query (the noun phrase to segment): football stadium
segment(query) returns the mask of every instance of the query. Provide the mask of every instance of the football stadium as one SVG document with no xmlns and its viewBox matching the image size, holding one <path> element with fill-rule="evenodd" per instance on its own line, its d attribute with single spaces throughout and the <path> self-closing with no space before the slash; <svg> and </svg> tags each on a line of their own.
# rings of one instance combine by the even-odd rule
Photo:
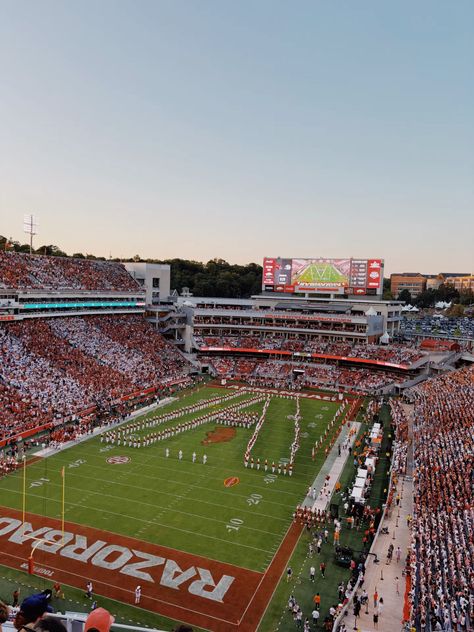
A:
<svg viewBox="0 0 474 632">
<path fill-rule="evenodd" d="M 264 259 L 262 292 L 247 299 L 207 298 L 169 292 L 168 267 L 5 251 L 0 252 L 0 595 L 11 618 L 33 601 L 35 616 L 52 608 L 72 631 L 94 610 L 113 612 L 117 629 L 191 630 L 261 632 L 294 630 L 372 630 L 381 618 L 380 629 L 472 630 L 474 548 L 473 477 L 474 375 L 472 347 L 396 343 L 403 303 L 381 300 L 383 260 L 276 260 Z M 290 293 L 288 287 L 306 284 L 305 293 Z M 291 268 L 293 275 L 286 284 L 280 275 Z M 152 299 L 148 290 L 161 287 Z"/>
</svg>

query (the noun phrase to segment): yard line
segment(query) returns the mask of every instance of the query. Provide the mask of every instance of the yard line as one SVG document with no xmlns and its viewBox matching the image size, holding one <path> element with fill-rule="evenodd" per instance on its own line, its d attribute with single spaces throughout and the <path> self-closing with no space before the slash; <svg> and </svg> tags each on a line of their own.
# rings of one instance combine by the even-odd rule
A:
<svg viewBox="0 0 474 632">
<path fill-rule="evenodd" d="M 177 549 L 176 547 L 162 544 L 164 546 L 168 549 L 176 551 L 184 552 L 188 552 L 192 555 L 196 555 L 222 564 L 223 563 L 239 568 L 253 572 L 258 572 L 253 568 L 249 568 L 241 564 L 237 564 L 232 562 L 228 562 L 214 558 L 207 554 L 202 554 L 190 552 L 183 549 Z M 66 521 L 70 525 L 81 527 L 87 527 L 90 525 L 85 525 L 84 523 L 80 523 L 70 520 Z M 32 512 L 27 512 L 37 517 L 41 518 L 43 514 L 39 514 Z M 122 534 L 116 534 L 118 533 L 102 529 L 102 531 L 106 531 L 114 535 L 124 535 Z M 7 553 L 3 551 L 3 554 L 7 555 Z M 134 537 L 128 535 L 125 537 Z M 154 542 L 150 542 L 153 544 L 158 544 Z M 55 516 L 48 516 L 53 518 Z"/>
<path fill-rule="evenodd" d="M 241 482 L 244 485 L 252 486 L 252 489 L 261 489 L 267 491 L 294 496 L 295 492 L 292 492 L 284 490 L 276 490 L 272 489 L 268 486 L 263 486 L 250 482 Z M 196 489 L 202 489 L 214 493 L 225 494 L 226 490 L 214 489 L 207 487 L 196 486 Z M 88 462 L 87 467 L 99 469 L 102 471 L 110 471 L 110 465 L 103 466 L 95 465 Z M 264 501 L 284 507 L 288 507 L 294 509 L 294 503 L 281 503 L 274 501 Z M 145 475 L 140 472 L 139 475 L 142 480 L 143 478 L 152 480 L 156 484 L 157 477 Z M 183 485 L 187 486 L 188 482 L 182 482 L 178 480 L 167 478 L 167 481 L 170 481 L 179 485 Z M 75 471 L 66 470 L 68 476 L 75 475 L 79 475 L 77 471 L 80 468 L 73 468 Z M 234 491 L 234 495 L 237 495 L 243 498 L 247 498 L 248 494 L 246 493 L 242 494 Z M 152 467 L 141 463 L 134 469 L 141 469 L 143 466 L 148 467 Z M 133 472 L 127 471 L 127 477 L 134 476 Z M 18 477 L 20 470 L 18 470 L 11 474 Z M 108 478 L 106 482 L 112 483 L 116 482 L 109 479 Z M 169 473 L 169 468 L 159 468 L 164 469 Z M 262 470 L 260 470 L 263 476 L 266 473 Z M 94 479 L 96 480 L 100 480 L 104 483 L 104 479 Z M 65 465 L 69 460 L 63 463 L 59 462 Z M 290 483 L 288 476 L 287 478 L 288 483 Z M 201 464 L 194 464 L 194 466 L 199 465 Z M 204 467 L 208 468 L 209 464 Z M 192 463 L 188 465 L 192 467 Z M 298 484 L 297 480 L 294 484 Z M 152 488 L 144 488 L 148 490 Z M 186 474 L 190 473 L 183 473 Z"/>
<path fill-rule="evenodd" d="M 154 521 L 144 520 L 144 519 L 119 512 L 110 511 L 103 508 L 95 508 L 77 503 L 67 502 L 66 500 L 65 505 L 69 505 L 74 508 L 81 507 L 90 511 L 92 509 L 102 513 L 107 513 L 114 516 L 119 516 L 147 524 L 154 527 L 159 526 L 192 535 L 194 538 L 201 537 L 224 542 L 233 546 L 238 546 L 248 548 L 266 553 L 268 553 L 269 549 L 264 549 L 217 537 L 197 532 L 184 529 Z M 60 499 L 47 498 L 49 502 L 58 503 L 62 503 Z M 38 499 L 38 497 L 33 494 L 27 493 L 26 496 L 30 496 Z M 11 490 L 7 490 L 17 494 L 22 494 L 22 492 Z M 243 529 L 251 529 L 248 527 L 243 527 Z M 83 524 L 82 526 L 87 526 Z"/>
<path fill-rule="evenodd" d="M 242 484 L 251 487 L 251 491 L 260 490 L 265 490 L 266 493 L 270 492 L 272 496 L 276 493 L 280 496 L 284 494 L 294 497 L 295 493 L 298 493 L 298 490 L 290 491 L 273 488 L 267 485 L 260 485 L 255 482 L 242 482 Z M 267 498 L 264 502 L 274 505 L 284 507 L 290 510 L 294 510 L 294 503 L 282 503 Z M 145 478 L 151 480 L 156 484 L 156 477 L 144 475 L 141 471 L 143 467 L 153 467 L 142 463 L 140 463 L 133 469 L 140 470 L 140 481 Z M 219 494 L 226 494 L 226 490 L 214 489 L 208 487 L 195 486 L 196 489 Z M 94 465 L 88 461 L 87 466 L 89 467 L 98 469 L 102 471 L 109 471 L 109 466 Z M 301 485 L 301 481 L 290 481 L 287 476 L 285 485 L 297 486 L 299 488 Z M 106 483 L 127 485 L 116 480 L 115 481 L 100 479 L 95 479 Z M 176 484 L 182 486 L 182 485 L 189 486 L 189 481 L 183 482 L 176 479 L 170 479 Z M 78 470 L 74 468 L 74 471 L 67 470 L 69 476 L 81 476 Z M 248 498 L 248 493 L 241 493 L 234 491 L 233 494 L 243 498 Z M 129 478 L 136 475 L 132 472 L 128 471 L 124 472 L 124 476 Z M 144 487 L 144 489 L 148 491 L 157 491 L 153 488 Z M 160 493 L 176 496 L 176 494 L 172 494 L 168 492 L 160 491 Z M 190 467 L 189 471 L 195 471 L 192 464 L 188 464 Z M 62 462 L 58 454 L 58 461 L 66 465 L 67 461 Z M 18 470 L 11 476 L 19 475 Z M 263 477 L 265 474 L 263 470 L 261 470 Z M 89 455 L 94 457 L 97 455 Z M 170 472 L 168 468 L 166 472 Z M 134 487 L 136 485 L 128 485 Z M 210 467 L 207 464 L 206 467 Z"/>
<path fill-rule="evenodd" d="M 154 488 L 142 487 L 142 491 L 147 491 L 173 497 L 174 498 L 185 498 L 185 496 L 181 494 L 175 494 Z M 136 485 L 122 482 L 118 482 L 105 479 L 94 478 L 94 481 L 97 481 L 113 485 L 136 488 Z M 251 511 L 248 509 L 239 509 L 239 511 L 269 518 L 269 519 L 286 520 L 277 516 L 270 515 L 256 511 Z M 222 503 L 216 503 L 198 498 L 198 502 L 221 508 L 223 507 Z M 294 505 L 285 505 L 271 501 L 267 501 L 266 499 L 261 502 L 274 504 L 286 508 L 294 509 Z M 89 480 L 89 477 L 82 475 L 79 472 L 69 473 L 78 478 Z M 213 493 L 216 493 L 212 489 L 203 487 L 193 486 L 196 489 L 205 489 Z M 249 494 L 240 494 L 240 498 L 247 498 Z M 223 490 L 216 490 L 220 493 L 227 493 Z M 50 484 L 57 485 L 54 482 Z M 124 500 L 121 496 L 120 499 Z M 228 508 L 226 505 L 224 508 Z"/>
<path fill-rule="evenodd" d="M 285 439 L 288 432 L 288 428 L 283 429 L 272 427 L 272 431 L 273 433 L 281 436 L 285 435 Z M 170 441 L 172 446 L 172 444 L 178 441 L 180 435 L 176 435 L 178 436 L 168 438 L 162 442 L 163 446 L 169 445 Z M 247 437 L 242 437 L 239 442 L 239 449 L 242 449 L 243 454 Z M 226 463 L 226 460 L 218 457 L 214 457 L 218 462 Z M 196 428 L 191 430 L 186 433 L 187 434 L 200 431 L 200 428 Z M 270 446 L 275 445 L 280 445 L 279 443 L 271 442 L 266 441 L 265 443 Z M 116 448 L 120 449 L 122 446 L 118 446 L 114 444 L 105 444 L 108 445 L 112 445 Z M 151 448 L 158 448 L 158 444 L 153 444 L 153 446 L 147 446 Z M 122 447 L 127 450 L 130 449 L 127 445 Z M 308 448 L 311 444 L 308 439 Z M 145 450 L 147 449 L 142 447 L 140 450 Z M 210 424 L 214 423 L 211 420 Z M 288 445 L 288 452 L 289 450 L 289 443 Z M 301 466 L 306 467 L 300 464 L 300 468 Z M 97 456 L 95 455 L 89 455 L 92 456 Z"/>
<path fill-rule="evenodd" d="M 177 460 L 173 457 L 167 458 L 161 455 L 151 454 L 145 455 L 145 459 L 148 456 L 147 462 L 153 460 L 153 465 L 146 462 L 141 462 L 140 467 L 148 467 L 164 469 L 168 469 L 156 464 L 156 459 L 165 460 L 169 462 Z M 311 457 L 305 457 L 302 455 L 298 455 L 297 460 L 297 470 L 300 472 L 305 469 L 304 476 L 309 470 L 314 471 L 310 464 L 307 465 L 298 461 L 301 459 L 312 460 Z M 207 469 L 217 469 L 222 466 L 213 464 L 214 461 L 228 465 L 228 461 L 213 456 L 213 462 L 205 464 Z M 81 454 L 90 458 L 101 458 L 101 455 L 99 455 L 87 452 Z M 194 467 L 197 465 L 201 465 L 201 463 L 193 464 L 187 461 L 183 461 L 181 465 Z M 141 455 L 146 448 L 142 448 L 139 451 Z M 308 444 L 307 448 L 309 449 L 313 444 Z M 113 446 L 119 450 L 121 446 Z M 263 472 L 262 461 L 260 471 Z M 130 448 L 123 446 L 125 451 Z M 275 459 L 276 466 L 278 463 L 278 459 Z M 177 438 L 173 438 L 168 440 L 169 441 Z M 243 458 L 241 464 L 243 467 Z M 155 443 L 155 446 L 149 446 L 152 447 L 157 447 Z M 59 457 L 59 452 L 57 456 Z M 289 455 L 289 448 L 288 453 Z"/>
</svg>

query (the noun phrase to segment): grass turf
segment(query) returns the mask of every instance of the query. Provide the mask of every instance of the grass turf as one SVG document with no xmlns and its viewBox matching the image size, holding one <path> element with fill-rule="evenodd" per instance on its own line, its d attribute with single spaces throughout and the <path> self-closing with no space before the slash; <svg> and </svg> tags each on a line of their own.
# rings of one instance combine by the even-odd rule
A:
<svg viewBox="0 0 474 632">
<path fill-rule="evenodd" d="M 94 438 L 29 466 L 27 470 L 27 511 L 59 518 L 61 514 L 61 467 L 66 467 L 66 520 L 107 530 L 227 562 L 257 571 L 265 570 L 288 527 L 293 509 L 303 496 L 307 486 L 314 478 L 324 458 L 322 454 L 312 463 L 310 457 L 310 443 L 318 437 L 334 413 L 336 405 L 307 399 L 302 406 L 302 433 L 307 434 L 296 457 L 294 477 L 279 476 L 272 482 L 266 481 L 265 472 L 243 467 L 243 454 L 253 429 L 236 428 L 236 437 L 230 442 L 202 446 L 201 442 L 213 424 L 208 424 L 140 450 L 122 446 L 107 446 Z M 278 456 L 289 455 L 289 446 L 293 437 L 293 422 L 285 417 L 294 413 L 295 400 L 275 398 L 270 406 L 265 424 Z M 0 481 L 1 504 L 19 509 L 22 501 L 22 472 L 18 471 Z M 206 388 L 159 411 L 168 411 L 215 395 L 216 391 Z M 117 455 L 130 457 L 130 463 L 109 466 L 106 458 Z M 240 484 L 230 488 L 224 487 L 223 480 L 230 476 L 239 476 Z M 233 517 L 242 521 L 238 530 L 226 528 Z M 257 505 L 250 500 L 252 493 L 261 496 Z M 195 450 L 199 462 L 192 463 L 191 455 Z M 186 420 L 188 416 L 168 423 L 174 425 Z M 176 459 L 179 450 L 183 451 L 183 460 Z M 202 464 L 203 453 L 208 457 L 207 465 Z M 165 457 L 165 447 L 170 449 L 170 458 Z M 219 395 L 229 392 L 217 388 Z"/>
<path fill-rule="evenodd" d="M 311 445 L 318 439 L 335 413 L 338 404 L 324 401 L 301 399 L 301 446 L 296 457 L 293 476 L 268 478 L 263 470 L 243 468 L 243 454 L 253 429 L 236 428 L 236 437 L 230 442 L 203 446 L 201 442 L 216 425 L 211 423 L 140 450 L 132 448 L 106 445 L 96 437 L 28 466 L 26 510 L 30 512 L 59 518 L 61 514 L 61 467 L 66 467 L 66 520 L 134 537 L 262 572 L 266 569 L 288 528 L 295 505 L 301 501 L 324 461 L 324 450 L 318 451 L 315 460 L 311 461 Z M 295 399 L 273 398 L 262 431 L 253 453 L 269 460 L 288 457 L 295 426 L 287 417 L 295 413 Z M 21 509 L 23 472 L 18 471 L 0 480 L 1 505 Z M 142 417 L 147 418 L 233 391 L 204 387 Z M 106 458 L 118 455 L 131 457 L 130 464 L 109 465 Z M 240 484 L 230 488 L 224 487 L 223 480 L 230 476 L 239 476 Z M 194 413 L 157 428 L 174 425 L 195 417 Z M 237 529 L 227 529 L 233 517 L 242 521 Z M 191 455 L 195 450 L 199 461 L 192 464 Z M 262 403 L 245 410 L 262 410 Z M 180 448 L 184 455 L 181 461 L 176 458 Z M 202 464 L 203 453 L 208 456 L 208 464 Z M 171 457 L 165 458 L 165 447 L 170 449 Z M 239 400 L 231 399 L 229 405 Z"/>
</svg>

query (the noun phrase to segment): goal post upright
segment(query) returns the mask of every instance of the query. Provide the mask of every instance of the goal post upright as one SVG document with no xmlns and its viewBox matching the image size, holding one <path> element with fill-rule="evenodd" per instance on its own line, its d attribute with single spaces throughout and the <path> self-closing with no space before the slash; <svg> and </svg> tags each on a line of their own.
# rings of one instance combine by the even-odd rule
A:
<svg viewBox="0 0 474 632">
<path fill-rule="evenodd" d="M 22 531 L 24 536 L 26 526 L 26 474 L 27 466 L 26 456 L 24 453 L 23 458 L 22 496 Z M 65 469 L 64 465 L 61 469 L 62 485 L 61 510 L 61 530 L 62 534 L 61 538 L 63 546 L 65 539 Z M 28 558 L 28 574 L 34 574 L 34 554 L 36 549 L 41 542 L 47 542 L 45 538 L 33 537 L 27 538 L 33 541 L 33 542 L 30 554 Z"/>
<path fill-rule="evenodd" d="M 23 463 L 23 468 L 22 491 L 22 519 L 23 531 L 24 529 L 25 522 L 26 506 L 26 466 L 27 462 L 26 459 L 26 455 L 24 452 L 22 457 Z"/>
<path fill-rule="evenodd" d="M 64 546 L 65 532 L 65 467 L 63 466 L 61 470 L 62 484 L 62 543 Z"/>
</svg>

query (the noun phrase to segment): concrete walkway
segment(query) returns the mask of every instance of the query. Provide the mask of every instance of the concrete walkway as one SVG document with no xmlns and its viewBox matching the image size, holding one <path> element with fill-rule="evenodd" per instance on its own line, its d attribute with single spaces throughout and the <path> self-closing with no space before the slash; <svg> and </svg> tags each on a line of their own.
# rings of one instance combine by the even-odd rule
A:
<svg viewBox="0 0 474 632">
<path fill-rule="evenodd" d="M 401 495 L 400 506 L 392 508 L 390 517 L 386 518 L 384 525 L 388 528 L 389 534 L 379 536 L 373 551 L 378 556 L 379 564 L 373 564 L 374 557 L 370 555 L 367 563 L 364 587 L 369 594 L 368 614 L 367 609 L 363 608 L 358 622 L 358 629 L 362 632 L 374 631 L 373 617 L 374 611 L 373 599 L 374 591 L 378 592 L 379 598 L 383 598 L 383 608 L 379 616 L 378 629 L 387 632 L 398 632 L 402 629 L 403 611 L 406 578 L 402 574 L 405 564 L 405 559 L 410 543 L 410 531 L 407 525 L 406 519 L 408 515 L 412 515 L 413 501 L 413 488 L 411 477 L 407 477 L 399 482 L 397 490 Z M 391 564 L 386 563 L 388 549 L 390 544 L 394 544 L 394 552 Z M 345 619 L 346 628 L 353 619 L 351 612 Z M 397 564 L 396 553 L 398 545 L 401 550 L 400 560 Z"/>
<path fill-rule="evenodd" d="M 379 564 L 373 564 L 374 557 L 370 555 L 366 565 L 366 571 L 364 587 L 367 591 L 369 596 L 368 613 L 366 608 L 361 609 L 361 615 L 358 621 L 358 629 L 362 632 L 371 632 L 375 629 L 373 621 L 374 607 L 373 599 L 374 591 L 378 592 L 379 598 L 383 598 L 383 608 L 379 614 L 378 629 L 384 632 L 399 632 L 402 628 L 404 599 L 406 583 L 406 579 L 402 574 L 405 564 L 405 560 L 410 544 L 410 538 L 411 534 L 407 524 L 407 515 L 413 516 L 413 487 L 412 474 L 413 470 L 412 435 L 412 407 L 407 407 L 405 411 L 409 420 L 409 447 L 407 457 L 407 474 L 399 479 L 394 499 L 400 494 L 400 503 L 398 508 L 395 501 L 382 526 L 388 529 L 388 535 L 380 534 L 374 547 L 373 551 L 379 559 Z M 387 552 L 391 543 L 394 547 L 392 562 L 387 564 Z M 345 619 L 345 625 L 349 628 L 354 618 L 351 613 Z M 397 546 L 401 549 L 400 562 L 396 558 Z"/>
<path fill-rule="evenodd" d="M 342 445 L 346 440 L 350 430 L 355 427 L 356 431 L 352 436 L 350 442 L 351 448 L 356 438 L 361 424 L 358 422 L 349 422 L 344 425 L 340 435 L 330 451 L 324 463 L 314 481 L 311 487 L 315 489 L 317 494 L 316 499 L 309 495 L 306 496 L 301 506 L 304 507 L 311 507 L 312 509 L 325 510 L 334 490 L 335 485 L 339 478 L 349 455 L 349 449 L 341 450 L 341 456 L 338 455 L 338 445 Z M 330 482 L 326 489 L 327 491 L 326 495 L 321 494 L 327 474 L 330 476 Z"/>
</svg>

